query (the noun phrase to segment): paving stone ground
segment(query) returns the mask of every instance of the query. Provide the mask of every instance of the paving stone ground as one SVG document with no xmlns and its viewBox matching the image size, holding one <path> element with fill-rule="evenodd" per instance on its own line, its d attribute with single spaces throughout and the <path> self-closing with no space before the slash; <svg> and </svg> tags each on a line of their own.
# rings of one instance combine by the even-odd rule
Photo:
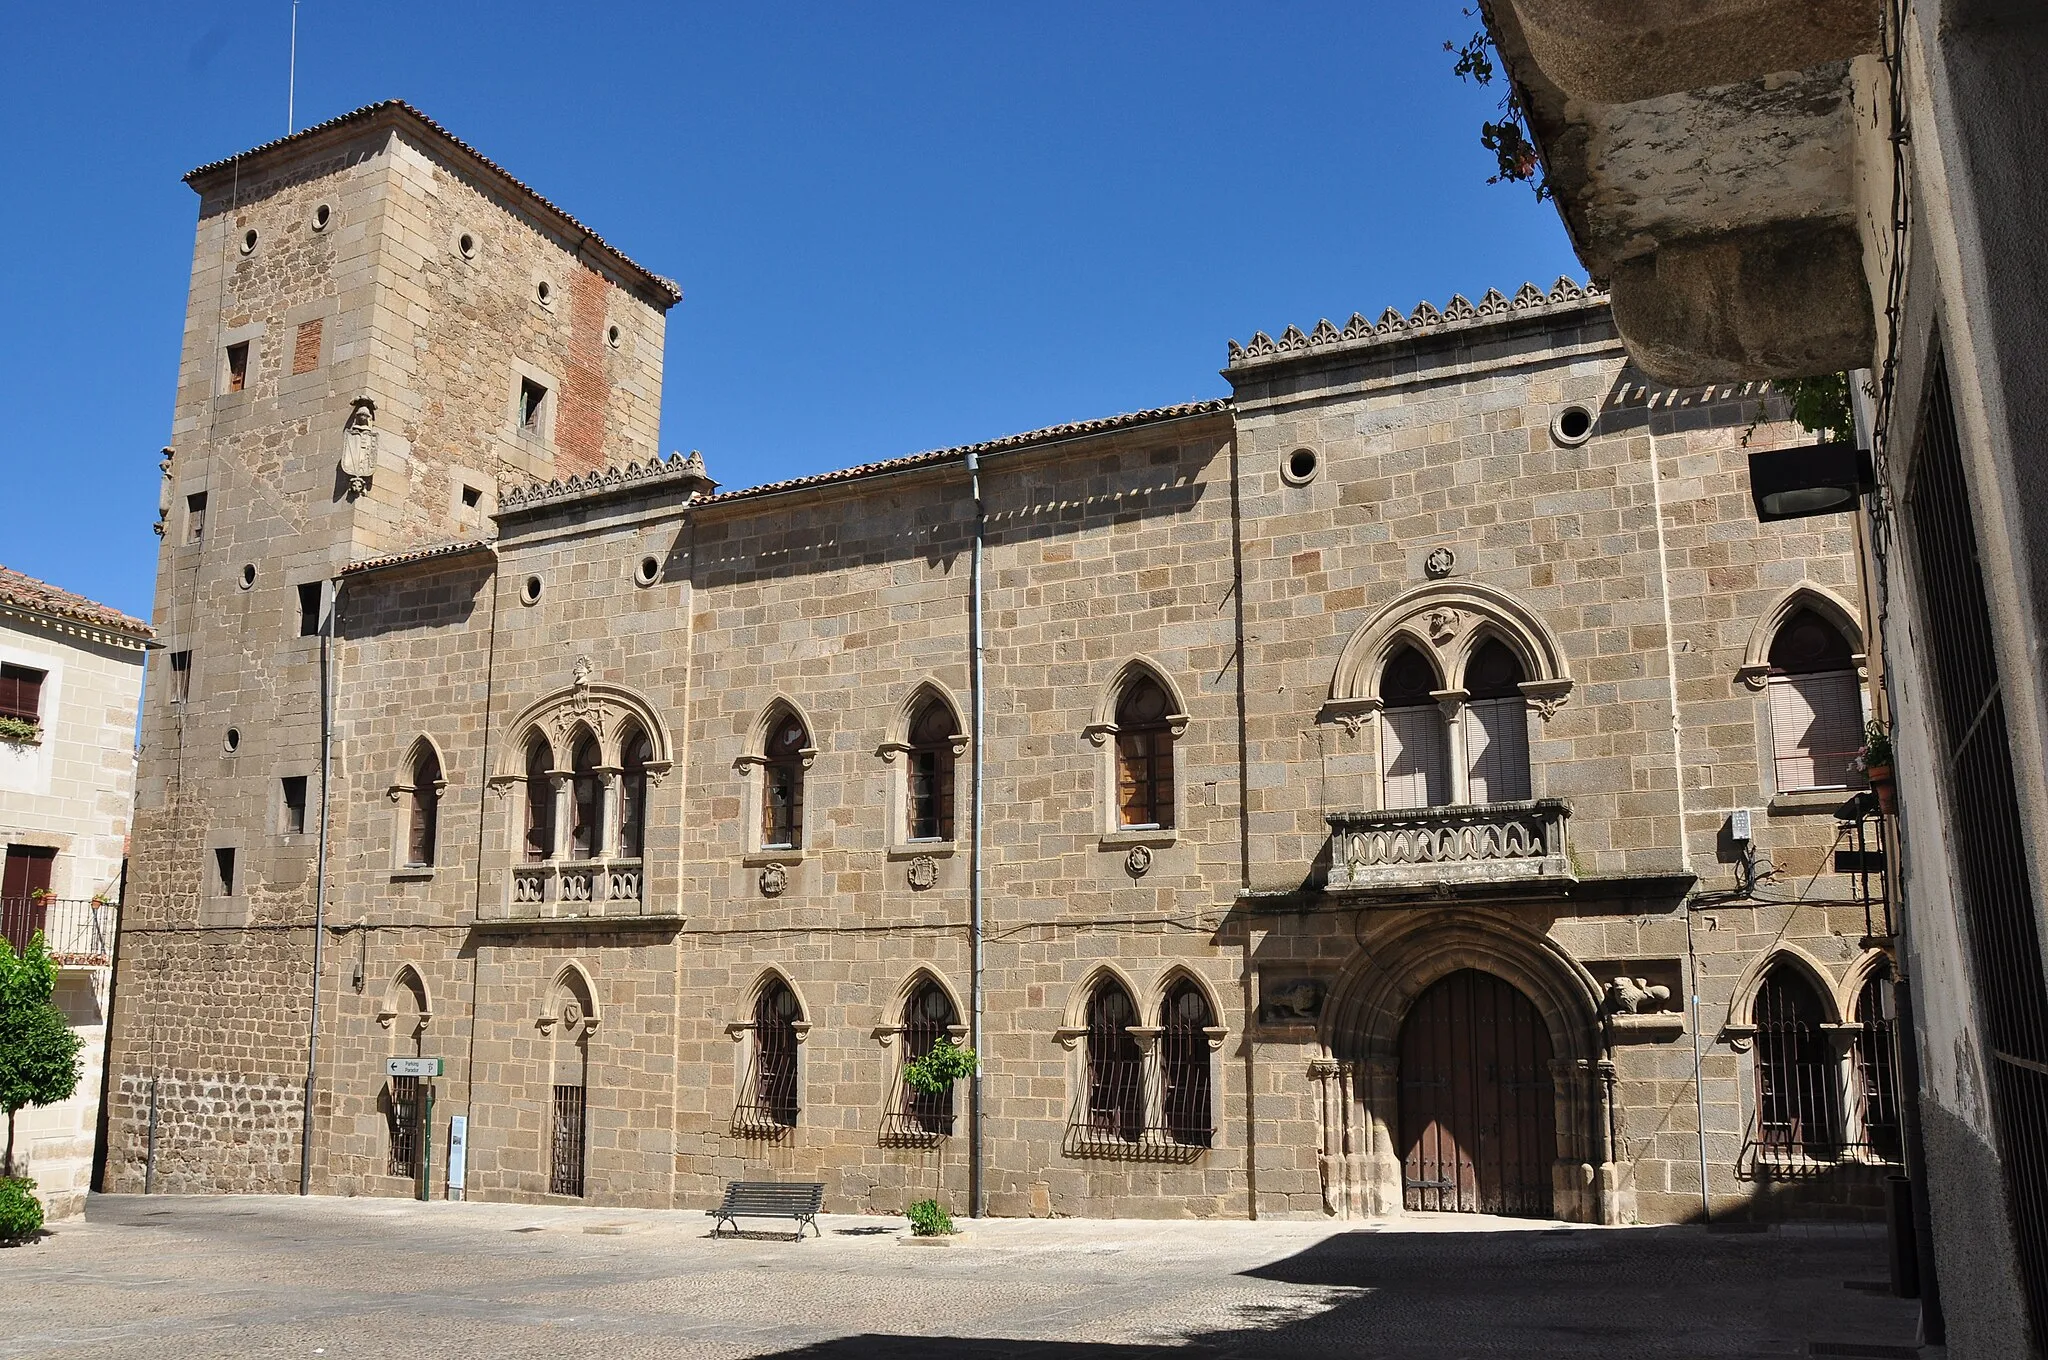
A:
<svg viewBox="0 0 2048 1360">
<path fill-rule="evenodd" d="M 1760 1233 L 1716 1233 L 1694 1227 L 1588 1228 L 1445 1215 L 1406 1219 L 1397 1227 L 1317 1222 L 979 1221 L 949 1247 L 907 1245 L 903 1219 L 824 1215 L 822 1239 L 710 1240 L 703 1216 L 669 1212 L 327 1198 L 107 1196 L 37 1245 L 0 1252 L 0 1356 L 357 1357 L 798 1357 L 814 1360 L 907 1356 L 944 1360 L 1109 1360 L 1113 1357 L 1628 1357 L 1913 1356 L 1914 1305 L 1875 1290 L 1884 1275 L 1883 1239 L 1867 1229 L 1782 1226 Z"/>
</svg>

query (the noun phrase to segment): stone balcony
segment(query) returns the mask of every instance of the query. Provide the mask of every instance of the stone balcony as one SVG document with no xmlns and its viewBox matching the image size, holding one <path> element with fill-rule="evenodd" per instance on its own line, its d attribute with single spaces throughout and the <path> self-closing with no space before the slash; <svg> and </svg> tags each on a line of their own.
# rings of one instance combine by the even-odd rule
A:
<svg viewBox="0 0 2048 1360">
<path fill-rule="evenodd" d="M 1327 815 L 1331 833 L 1328 891 L 1334 894 L 1421 889 L 1441 886 L 1451 889 L 1552 882 L 1565 885 L 1575 881 L 1566 849 L 1566 830 L 1571 808 L 1562 798 L 1524 801 L 1337 813 Z"/>
<path fill-rule="evenodd" d="M 528 862 L 512 867 L 504 911 L 498 919 L 519 921 L 553 919 L 579 920 L 594 917 L 638 917 L 645 911 L 643 861 L 634 859 Z"/>
</svg>

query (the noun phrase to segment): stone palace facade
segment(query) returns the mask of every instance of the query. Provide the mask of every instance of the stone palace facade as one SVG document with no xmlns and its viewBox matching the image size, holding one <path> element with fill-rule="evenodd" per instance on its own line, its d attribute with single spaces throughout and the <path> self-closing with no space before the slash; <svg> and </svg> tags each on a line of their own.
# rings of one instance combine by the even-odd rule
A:
<svg viewBox="0 0 2048 1360">
<path fill-rule="evenodd" d="M 680 292 L 407 106 L 385 103 L 193 172 L 201 209 L 172 448 L 166 451 L 157 626 L 169 655 L 151 674 L 110 1059 L 108 1189 L 286 1191 L 388 1195 L 443 1193 L 450 1117 L 465 1120 L 467 1196 L 700 1208 L 734 1176 L 823 1180 L 828 1210 L 892 1210 L 929 1195 L 1003 1214 L 1368 1216 L 1438 1208 L 1610 1222 L 1870 1211 L 1897 1144 L 1882 882 L 1859 772 L 1864 680 L 1858 546 L 1849 516 L 1760 526 L 1745 495 L 1745 453 L 1804 438 L 1752 389 L 1668 390 L 1631 369 L 1600 296 L 1569 281 L 1229 347 L 1229 398 L 1100 419 L 743 490 L 719 491 L 701 459 L 658 453 L 664 316 Z M 905 1086 L 904 1060 L 979 1032 L 982 1078 L 936 1095 Z M 391 1057 L 439 1058 L 438 1076 L 389 1076 Z"/>
</svg>

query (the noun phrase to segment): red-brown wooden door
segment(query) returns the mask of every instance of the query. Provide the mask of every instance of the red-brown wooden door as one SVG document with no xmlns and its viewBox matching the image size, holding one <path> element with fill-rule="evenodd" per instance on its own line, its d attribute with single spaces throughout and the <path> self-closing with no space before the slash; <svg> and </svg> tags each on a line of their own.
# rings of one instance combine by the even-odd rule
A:
<svg viewBox="0 0 2048 1360">
<path fill-rule="evenodd" d="M 1400 1043 L 1400 1117 L 1405 1206 L 1409 1209 L 1547 1217 L 1552 1213 L 1552 1168 L 1556 1157 L 1555 1113 L 1550 1064 L 1552 1052 L 1545 1024 L 1532 1003 L 1510 984 L 1485 972 L 1467 969 L 1448 975 L 1418 996 L 1403 1024 Z"/>
</svg>

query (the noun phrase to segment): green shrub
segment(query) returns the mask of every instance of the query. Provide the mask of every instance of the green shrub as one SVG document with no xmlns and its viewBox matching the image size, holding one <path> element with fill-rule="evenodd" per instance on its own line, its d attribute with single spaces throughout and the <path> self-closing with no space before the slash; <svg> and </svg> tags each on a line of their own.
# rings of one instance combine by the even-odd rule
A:
<svg viewBox="0 0 2048 1360">
<path fill-rule="evenodd" d="M 941 1036 L 924 1056 L 906 1064 L 903 1073 L 905 1082 L 917 1090 L 933 1095 L 940 1095 L 948 1091 L 955 1081 L 970 1078 L 976 1070 L 978 1058 L 971 1048 L 954 1045 L 949 1038 Z"/>
<path fill-rule="evenodd" d="M 906 1212 L 914 1235 L 921 1237 L 950 1235 L 956 1231 L 949 1213 L 935 1199 L 927 1199 L 911 1204 Z"/>
<path fill-rule="evenodd" d="M 0 1245 L 10 1245 L 34 1240 L 42 1229 L 44 1218 L 42 1206 L 32 1193 L 34 1182 L 27 1177 L 0 1177 Z"/>
</svg>

